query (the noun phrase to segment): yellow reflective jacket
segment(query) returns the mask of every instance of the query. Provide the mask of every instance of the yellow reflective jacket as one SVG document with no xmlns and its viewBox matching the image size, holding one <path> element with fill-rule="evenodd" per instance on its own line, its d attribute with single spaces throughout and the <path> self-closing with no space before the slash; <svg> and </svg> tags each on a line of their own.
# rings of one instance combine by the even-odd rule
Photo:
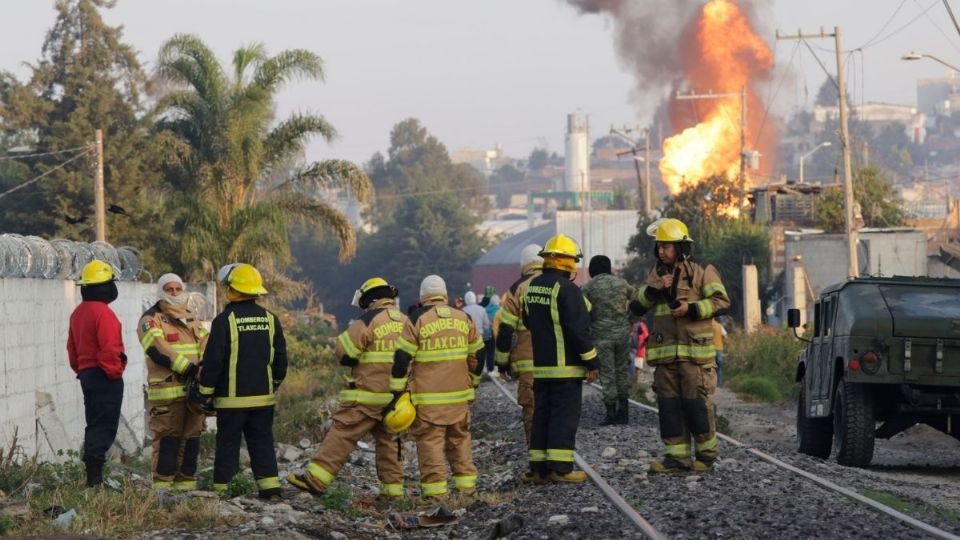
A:
<svg viewBox="0 0 960 540">
<path fill-rule="evenodd" d="M 190 366 L 199 364 L 207 341 L 208 332 L 194 314 L 182 306 L 176 306 L 164 301 L 159 301 L 144 313 L 138 323 L 137 330 L 138 337 L 145 352 L 148 376 L 147 399 L 152 402 L 179 400 L 185 397 L 185 384 L 180 377 Z"/>
<path fill-rule="evenodd" d="M 670 363 L 676 361 L 690 361 L 703 365 L 715 365 L 714 335 L 711 320 L 720 310 L 729 308 L 730 301 L 717 270 L 711 264 L 704 268 L 692 261 L 679 262 L 680 274 L 676 286 L 676 299 L 687 303 L 689 307 L 687 316 L 680 318 L 672 317 L 666 292 L 661 291 L 661 280 L 654 268 L 648 275 L 644 285 L 637 289 L 636 299 L 643 308 L 643 312 L 652 310 L 653 317 L 648 340 L 646 361 L 653 365 Z"/>
</svg>

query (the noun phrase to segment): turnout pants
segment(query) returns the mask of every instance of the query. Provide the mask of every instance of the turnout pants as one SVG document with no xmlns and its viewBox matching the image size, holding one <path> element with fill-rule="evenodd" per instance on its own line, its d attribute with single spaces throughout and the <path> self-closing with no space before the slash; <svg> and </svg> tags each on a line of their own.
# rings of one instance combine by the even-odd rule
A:
<svg viewBox="0 0 960 540">
<path fill-rule="evenodd" d="M 398 437 L 388 432 L 379 419 L 371 417 L 356 407 L 347 406 L 339 409 L 332 417 L 333 423 L 317 452 L 307 467 L 307 472 L 325 486 L 330 484 L 346 462 L 359 440 L 370 432 L 375 440 L 377 473 L 380 480 L 380 494 L 390 496 L 403 496 L 403 469 L 399 458 Z"/>
<path fill-rule="evenodd" d="M 517 399 L 518 403 L 522 408 L 521 417 L 525 432 L 527 447 L 530 448 L 532 437 L 532 432 L 534 413 L 534 405 L 535 401 L 534 392 L 534 379 L 532 373 L 523 373 L 518 376 Z"/>
<path fill-rule="evenodd" d="M 217 427 L 214 469 L 214 489 L 218 492 L 225 491 L 229 482 L 239 471 L 239 459 L 241 436 L 245 439 L 250 457 L 252 470 L 258 486 L 260 497 L 269 497 L 281 494 L 272 428 L 274 415 L 274 406 L 255 409 L 217 409 Z"/>
<path fill-rule="evenodd" d="M 448 425 L 431 423 L 418 417 L 412 427 L 411 432 L 416 438 L 420 475 L 421 494 L 425 496 L 439 496 L 447 493 L 447 468 L 444 458 L 448 461 L 453 474 L 454 486 L 459 490 L 471 491 L 475 489 L 478 471 L 473 462 L 471 445 L 470 414 L 467 409 L 460 420 Z"/>
<path fill-rule="evenodd" d="M 562 475 L 573 471 L 575 440 L 581 413 L 582 379 L 535 379 L 533 386 L 536 405 L 533 418 L 532 439 L 529 452 L 531 472 L 544 475 L 552 471 Z"/>
<path fill-rule="evenodd" d="M 78 376 L 83 394 L 86 424 L 84 432 L 83 453 L 83 461 L 87 463 L 88 468 L 93 464 L 99 464 L 100 469 L 105 461 L 107 452 L 115 440 L 120 420 L 124 386 L 123 379 L 110 380 L 100 368 L 90 368 L 80 372 Z"/>
<path fill-rule="evenodd" d="M 617 410 L 620 402 L 629 398 L 630 384 L 629 372 L 630 358 L 628 335 L 624 334 L 621 338 L 610 340 L 597 339 L 595 343 L 600 365 L 600 382 L 603 388 L 602 392 L 605 405 L 609 408 Z"/>
<path fill-rule="evenodd" d="M 688 466 L 692 466 L 690 438 L 692 434 L 696 459 L 708 464 L 712 463 L 718 456 L 717 440 L 715 430 L 714 406 L 711 398 L 716 388 L 716 371 L 712 365 L 703 366 L 687 361 L 677 361 L 667 364 L 657 365 L 655 369 L 653 389 L 658 398 L 660 432 L 665 448 L 665 457 L 670 457 Z"/>
<path fill-rule="evenodd" d="M 205 415 L 193 413 L 187 407 L 184 399 L 173 401 L 151 402 L 149 426 L 153 434 L 152 455 L 153 488 L 170 488 L 184 491 L 197 489 L 197 480 L 196 476 L 200 445 L 200 435 L 204 429 Z"/>
</svg>

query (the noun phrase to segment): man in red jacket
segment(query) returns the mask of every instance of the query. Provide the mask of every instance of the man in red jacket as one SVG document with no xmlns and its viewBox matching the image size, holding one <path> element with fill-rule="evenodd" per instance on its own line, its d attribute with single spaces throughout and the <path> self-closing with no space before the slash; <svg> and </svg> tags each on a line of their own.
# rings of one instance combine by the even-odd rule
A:
<svg viewBox="0 0 960 540">
<path fill-rule="evenodd" d="M 107 305 L 117 299 L 118 293 L 111 265 L 103 261 L 94 260 L 83 268 L 79 283 L 83 300 L 70 317 L 67 347 L 70 365 L 79 378 L 83 392 L 86 423 L 83 448 L 83 459 L 86 467 L 87 487 L 95 487 L 102 484 L 106 453 L 114 442 L 118 430 L 123 394 L 123 382 L 122 377 L 127 361 L 123 346 L 120 321 Z"/>
</svg>

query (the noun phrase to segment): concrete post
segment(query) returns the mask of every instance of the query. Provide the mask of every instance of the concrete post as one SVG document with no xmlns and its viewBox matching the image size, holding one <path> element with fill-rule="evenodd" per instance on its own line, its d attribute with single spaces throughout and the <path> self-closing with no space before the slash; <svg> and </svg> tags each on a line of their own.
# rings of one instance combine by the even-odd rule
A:
<svg viewBox="0 0 960 540">
<path fill-rule="evenodd" d="M 742 265 L 743 317 L 744 329 L 747 334 L 752 333 L 757 330 L 761 323 L 761 307 L 759 295 L 758 276 L 757 266 L 753 265 Z"/>
<path fill-rule="evenodd" d="M 801 326 L 807 322 L 807 309 L 808 301 L 806 293 L 806 274 L 805 269 L 800 263 L 795 262 L 793 267 L 792 278 L 792 283 L 788 284 L 791 288 L 791 295 L 792 303 L 791 308 L 797 308 L 800 312 L 800 322 Z"/>
</svg>

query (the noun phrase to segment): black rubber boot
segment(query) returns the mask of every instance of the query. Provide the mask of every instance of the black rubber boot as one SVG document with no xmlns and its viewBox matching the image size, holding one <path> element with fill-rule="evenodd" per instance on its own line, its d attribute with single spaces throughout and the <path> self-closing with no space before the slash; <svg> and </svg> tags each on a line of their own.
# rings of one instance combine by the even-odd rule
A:
<svg viewBox="0 0 960 540">
<path fill-rule="evenodd" d="M 606 411 L 606 415 L 604 420 L 599 425 L 603 426 L 615 425 L 619 423 L 619 412 L 617 407 L 605 403 Z"/>
<path fill-rule="evenodd" d="M 103 482 L 103 472 L 104 462 L 90 460 L 92 461 L 85 461 L 86 475 L 86 486 L 90 488 L 99 487 Z"/>
<path fill-rule="evenodd" d="M 628 398 L 621 398 L 619 401 L 619 407 L 617 420 L 617 424 L 624 425 L 629 424 L 629 403 Z"/>
</svg>

